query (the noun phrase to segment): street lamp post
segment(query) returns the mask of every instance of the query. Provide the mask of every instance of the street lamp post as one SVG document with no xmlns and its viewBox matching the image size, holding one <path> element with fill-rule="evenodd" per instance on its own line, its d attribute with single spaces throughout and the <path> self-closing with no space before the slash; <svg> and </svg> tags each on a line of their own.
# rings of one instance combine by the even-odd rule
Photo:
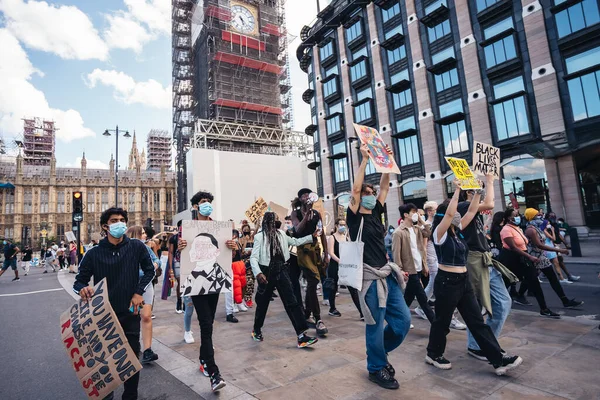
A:
<svg viewBox="0 0 600 400">
<path fill-rule="evenodd" d="M 102 136 L 110 137 L 111 135 L 110 131 L 115 133 L 116 141 L 116 149 L 115 154 L 116 152 L 115 175 L 115 207 L 118 207 L 118 170 L 119 166 L 118 147 L 119 129 L 117 125 L 115 130 L 110 130 L 106 129 Z M 126 130 L 122 137 L 130 138 L 131 136 L 127 130 Z"/>
</svg>

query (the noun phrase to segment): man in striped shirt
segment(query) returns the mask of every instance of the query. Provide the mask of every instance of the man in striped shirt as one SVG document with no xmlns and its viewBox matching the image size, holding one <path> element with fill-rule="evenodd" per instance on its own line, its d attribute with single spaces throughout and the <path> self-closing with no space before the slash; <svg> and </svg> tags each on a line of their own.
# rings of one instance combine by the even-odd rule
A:
<svg viewBox="0 0 600 400">
<path fill-rule="evenodd" d="M 95 284 L 106 277 L 110 303 L 118 318 L 127 339 L 135 354 L 139 356 L 140 350 L 140 312 L 144 304 L 142 295 L 149 286 L 155 275 L 154 267 L 144 242 L 137 240 L 130 240 L 125 234 L 127 227 L 128 216 L 126 211 L 120 208 L 111 208 L 101 213 L 100 224 L 105 237 L 99 244 L 86 252 L 79 266 L 79 271 L 73 286 L 74 291 L 80 295 L 83 300 L 89 300 L 94 296 L 93 286 L 88 285 L 93 276 Z M 139 372 L 124 383 L 123 400 L 134 400 L 138 398 Z M 139 276 L 140 267 L 143 272 L 143 277 Z M 104 399 L 113 399 L 112 394 Z"/>
</svg>

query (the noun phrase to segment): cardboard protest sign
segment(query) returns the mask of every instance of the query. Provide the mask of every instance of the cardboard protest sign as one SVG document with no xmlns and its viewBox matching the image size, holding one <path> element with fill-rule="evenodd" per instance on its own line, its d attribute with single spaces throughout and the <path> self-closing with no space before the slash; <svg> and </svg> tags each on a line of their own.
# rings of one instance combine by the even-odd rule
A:
<svg viewBox="0 0 600 400">
<path fill-rule="evenodd" d="M 246 217 L 256 225 L 260 219 L 264 216 L 264 214 L 267 210 L 268 206 L 264 199 L 260 196 L 248 209 L 245 213 Z"/>
<path fill-rule="evenodd" d="M 462 189 L 481 189 L 479 182 L 475 177 L 468 164 L 465 159 L 462 159 L 450 157 L 445 157 L 445 158 L 456 177 L 461 183 Z"/>
<path fill-rule="evenodd" d="M 181 290 L 184 296 L 204 295 L 232 291 L 232 251 L 226 246 L 226 242 L 232 238 L 233 221 L 214 221 L 184 220 L 182 224 L 182 239 L 187 240 L 187 247 L 182 251 L 180 260 Z"/>
<path fill-rule="evenodd" d="M 76 237 L 72 231 L 67 231 L 69 232 L 65 232 L 65 236 L 68 242 L 76 242 Z"/>
<path fill-rule="evenodd" d="M 283 222 L 288 214 L 288 209 L 273 202 L 270 202 L 268 206 L 268 211 L 274 212 L 279 218 L 280 221 Z"/>
<path fill-rule="evenodd" d="M 109 302 L 108 291 L 106 279 L 102 279 L 94 288 L 94 295 L 89 302 L 80 300 L 63 313 L 60 318 L 61 338 L 76 374 L 89 398 L 94 399 L 102 399 L 142 369 L 137 357 L 129 345 L 122 328 Z"/>
<path fill-rule="evenodd" d="M 475 174 L 480 175 L 493 174 L 495 179 L 499 179 L 500 169 L 500 149 L 491 145 L 476 141 L 474 141 L 473 167 L 472 169 Z"/>
<path fill-rule="evenodd" d="M 389 154 L 386 148 L 386 144 L 381 137 L 377 130 L 363 125 L 354 124 L 354 128 L 357 135 L 360 139 L 362 143 L 367 145 L 369 149 L 369 155 L 374 164 L 376 171 L 382 173 L 395 173 L 399 175 L 400 171 L 392 155 Z"/>
</svg>

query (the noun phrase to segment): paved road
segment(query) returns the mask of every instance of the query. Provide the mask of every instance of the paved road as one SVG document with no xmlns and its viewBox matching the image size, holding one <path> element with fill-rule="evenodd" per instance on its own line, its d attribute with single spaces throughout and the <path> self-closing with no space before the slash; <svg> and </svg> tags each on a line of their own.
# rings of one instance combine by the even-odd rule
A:
<svg viewBox="0 0 600 400">
<path fill-rule="evenodd" d="M 584 301 L 584 305 L 578 309 L 566 309 L 562 307 L 562 303 L 549 284 L 547 280 L 543 279 L 542 287 L 544 292 L 545 298 L 549 308 L 566 316 L 596 316 L 596 319 L 600 319 L 600 279 L 597 278 L 600 271 L 600 265 L 582 264 L 567 264 L 567 268 L 571 274 L 581 276 L 581 281 L 570 284 L 562 285 L 567 297 L 571 298 L 575 297 L 577 300 Z M 534 297 L 528 297 L 529 301 L 533 303 L 533 306 L 521 306 L 513 303 L 513 308 L 526 311 L 540 312 Z"/>
<path fill-rule="evenodd" d="M 13 277 L 12 271 L 8 271 L 0 279 L 0 351 L 3 373 L 0 382 L 0 399 L 5 400 L 64 399 L 87 399 L 68 360 L 65 350 L 60 340 L 59 317 L 75 300 L 61 288 L 55 273 L 43 274 L 41 269 L 33 269 L 28 277 L 22 277 L 20 282 L 10 282 Z M 153 365 L 146 368 L 141 372 L 140 391 L 140 399 L 158 400 L 173 399 L 198 399 L 198 395 L 158 365 Z M 41 290 L 51 290 L 38 293 L 16 295 Z M 115 398 L 121 398 L 119 390 Z"/>
</svg>

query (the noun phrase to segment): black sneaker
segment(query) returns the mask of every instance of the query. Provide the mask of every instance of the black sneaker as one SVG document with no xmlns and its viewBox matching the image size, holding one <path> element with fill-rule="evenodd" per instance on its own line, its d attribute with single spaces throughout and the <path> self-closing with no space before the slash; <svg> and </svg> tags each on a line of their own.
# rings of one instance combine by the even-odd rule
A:
<svg viewBox="0 0 600 400">
<path fill-rule="evenodd" d="M 176 308 L 176 312 L 179 313 L 183 311 L 183 306 L 181 298 L 179 298 L 177 299 Z"/>
<path fill-rule="evenodd" d="M 434 358 L 427 355 L 425 359 L 425 362 L 430 365 L 432 365 L 437 368 L 444 370 L 448 370 L 452 368 L 452 366 L 451 362 L 446 359 L 442 356 L 441 356 Z"/>
<path fill-rule="evenodd" d="M 327 328 L 321 320 L 318 320 L 316 324 L 316 331 L 317 335 L 322 337 L 326 335 L 328 333 L 328 329 Z"/>
<path fill-rule="evenodd" d="M 319 340 L 315 337 L 311 337 L 305 334 L 302 334 L 302 335 L 298 337 L 298 342 L 297 347 L 300 348 L 305 348 L 313 345 L 315 343 Z"/>
<path fill-rule="evenodd" d="M 435 301 L 429 300 L 428 303 L 429 306 L 431 307 L 435 307 Z"/>
<path fill-rule="evenodd" d="M 540 315 L 543 316 L 556 319 L 560 319 L 562 315 L 552 312 L 550 309 L 540 310 Z"/>
<path fill-rule="evenodd" d="M 328 314 L 331 316 L 337 317 L 341 317 L 343 315 L 336 309 L 332 310 L 330 310 Z"/>
<path fill-rule="evenodd" d="M 395 376 L 395 372 L 396 372 L 393 366 L 389 363 L 384 367 L 393 379 Z"/>
<path fill-rule="evenodd" d="M 522 364 L 523 360 L 520 356 L 503 356 L 501 365 L 492 365 L 495 369 L 496 375 L 500 376 L 505 375 L 508 371 L 517 367 Z"/>
<path fill-rule="evenodd" d="M 215 373 L 210 376 L 211 388 L 213 392 L 215 392 L 225 387 L 226 383 L 219 373 Z"/>
<path fill-rule="evenodd" d="M 143 352 L 142 361 L 141 359 L 142 364 L 148 364 L 152 362 L 157 360 L 159 358 L 157 354 L 153 352 L 153 351 L 150 347 Z"/>
<path fill-rule="evenodd" d="M 567 308 L 573 308 L 578 307 L 584 304 L 584 302 L 582 301 L 577 301 L 574 299 L 570 299 L 564 303 L 564 307 Z"/>
<path fill-rule="evenodd" d="M 386 389 L 390 389 L 394 390 L 399 388 L 399 384 L 395 378 L 391 376 L 387 369 L 384 368 L 376 372 L 369 372 L 369 380 L 373 382 Z"/>
<path fill-rule="evenodd" d="M 47 274 L 48 272 L 49 271 L 44 271 L 43 274 Z"/>
<path fill-rule="evenodd" d="M 240 321 L 232 314 L 228 314 L 225 321 L 233 323 L 237 323 Z"/>
<path fill-rule="evenodd" d="M 468 354 L 473 357 L 479 360 L 484 361 L 488 361 L 484 354 L 485 353 L 481 350 L 478 350 L 470 348 L 468 348 Z"/>
<path fill-rule="evenodd" d="M 16 278 L 12 279 L 12 282 L 16 282 L 20 281 L 20 278 L 18 277 L 14 277 Z"/>
<path fill-rule="evenodd" d="M 514 300 L 515 303 L 521 305 L 527 306 L 531 306 L 532 304 L 533 303 L 529 302 L 525 296 L 517 296 Z"/>
<path fill-rule="evenodd" d="M 264 338 L 261 332 L 258 332 L 252 331 L 252 336 L 253 340 L 262 342 L 264 339 Z"/>
</svg>

